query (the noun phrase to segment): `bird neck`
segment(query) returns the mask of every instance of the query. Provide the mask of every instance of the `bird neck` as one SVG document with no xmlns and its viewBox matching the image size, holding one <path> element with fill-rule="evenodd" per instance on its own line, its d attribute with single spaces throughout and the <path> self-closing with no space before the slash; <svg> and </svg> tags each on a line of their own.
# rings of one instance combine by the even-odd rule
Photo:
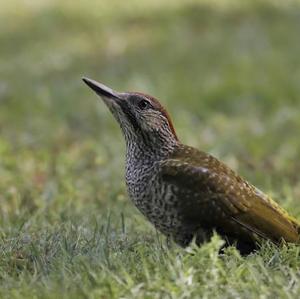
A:
<svg viewBox="0 0 300 299">
<path fill-rule="evenodd" d="M 179 144 L 178 140 L 174 138 L 168 138 L 157 132 L 157 135 L 154 131 L 150 136 L 143 136 L 143 134 L 135 135 L 131 136 L 131 138 L 125 138 L 126 142 L 126 164 L 128 168 L 129 164 L 132 167 L 141 167 L 145 165 L 150 168 L 155 162 L 163 160 L 167 158 L 174 150 Z"/>
</svg>

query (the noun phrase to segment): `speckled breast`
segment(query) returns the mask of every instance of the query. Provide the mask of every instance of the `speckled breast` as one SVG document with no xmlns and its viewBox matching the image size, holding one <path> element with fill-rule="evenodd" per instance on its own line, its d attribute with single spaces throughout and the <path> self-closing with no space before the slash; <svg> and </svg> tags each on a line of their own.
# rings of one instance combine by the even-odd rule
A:
<svg viewBox="0 0 300 299">
<path fill-rule="evenodd" d="M 176 231 L 181 230 L 183 224 L 177 208 L 178 204 L 178 200 L 176 197 L 176 186 L 170 184 L 166 184 L 161 181 L 158 171 L 155 167 L 152 169 L 148 169 L 147 173 L 138 170 L 135 176 L 126 175 L 126 181 L 130 198 L 139 210 L 156 228 L 165 234 L 169 235 Z"/>
</svg>

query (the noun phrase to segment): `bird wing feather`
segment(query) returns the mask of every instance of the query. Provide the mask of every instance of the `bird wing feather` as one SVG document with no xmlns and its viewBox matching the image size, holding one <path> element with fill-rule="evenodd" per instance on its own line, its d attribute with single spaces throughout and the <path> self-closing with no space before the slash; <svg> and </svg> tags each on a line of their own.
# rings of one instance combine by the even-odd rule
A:
<svg viewBox="0 0 300 299">
<path fill-rule="evenodd" d="M 271 199 L 239 176 L 232 170 L 224 164 L 213 157 L 198 151 L 196 153 L 192 150 L 192 157 L 182 158 L 182 155 L 178 154 L 163 162 L 161 166 L 161 178 L 166 182 L 172 184 L 177 187 L 177 194 L 180 200 L 182 211 L 186 218 L 193 222 L 212 227 L 219 226 L 225 233 L 238 235 L 240 231 L 232 232 L 238 227 L 242 228 L 245 237 L 245 230 L 247 235 L 257 239 L 257 235 L 263 238 L 278 242 L 282 239 L 289 242 L 299 242 L 300 225 L 296 220 L 291 217 Z"/>
</svg>

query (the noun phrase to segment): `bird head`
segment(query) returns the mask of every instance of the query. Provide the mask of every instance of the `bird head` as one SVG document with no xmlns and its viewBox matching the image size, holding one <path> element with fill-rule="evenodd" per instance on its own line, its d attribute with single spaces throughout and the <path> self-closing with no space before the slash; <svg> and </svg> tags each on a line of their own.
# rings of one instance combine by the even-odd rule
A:
<svg viewBox="0 0 300 299">
<path fill-rule="evenodd" d="M 144 142 L 147 145 L 154 145 L 155 147 L 164 146 L 168 144 L 176 144 L 178 141 L 172 122 L 167 112 L 159 102 L 154 98 L 145 94 L 137 92 L 129 92 L 119 93 L 104 85 L 96 81 L 87 78 L 83 78 L 84 82 L 101 97 L 112 113 L 121 127 L 127 143 L 132 143 L 136 142 L 140 143 Z"/>
</svg>

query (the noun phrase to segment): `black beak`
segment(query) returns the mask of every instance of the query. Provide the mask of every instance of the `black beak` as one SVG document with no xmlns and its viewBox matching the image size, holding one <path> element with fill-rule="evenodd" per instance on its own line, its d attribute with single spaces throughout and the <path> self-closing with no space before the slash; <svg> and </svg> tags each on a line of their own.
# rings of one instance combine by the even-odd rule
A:
<svg viewBox="0 0 300 299">
<path fill-rule="evenodd" d="M 94 80 L 84 77 L 82 79 L 90 88 L 96 92 L 99 96 L 108 98 L 113 99 L 121 99 L 121 97 L 119 93 L 104 85 Z"/>
</svg>

